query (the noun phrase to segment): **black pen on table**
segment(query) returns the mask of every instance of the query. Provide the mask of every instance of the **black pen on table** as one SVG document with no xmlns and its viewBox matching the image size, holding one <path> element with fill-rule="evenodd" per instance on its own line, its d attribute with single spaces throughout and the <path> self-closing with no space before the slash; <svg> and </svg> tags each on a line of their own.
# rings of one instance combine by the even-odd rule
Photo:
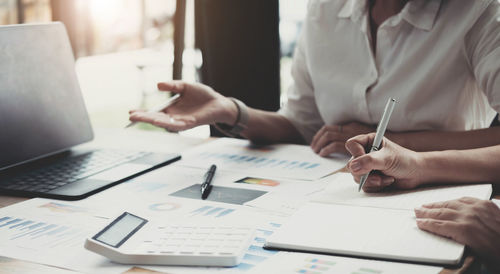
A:
<svg viewBox="0 0 500 274">
<path fill-rule="evenodd" d="M 206 172 L 204 177 L 204 181 L 201 185 L 201 197 L 203 200 L 207 198 L 212 188 L 211 183 L 213 178 L 215 174 L 216 169 L 216 165 L 211 165 L 211 166 L 207 172 Z"/>
</svg>

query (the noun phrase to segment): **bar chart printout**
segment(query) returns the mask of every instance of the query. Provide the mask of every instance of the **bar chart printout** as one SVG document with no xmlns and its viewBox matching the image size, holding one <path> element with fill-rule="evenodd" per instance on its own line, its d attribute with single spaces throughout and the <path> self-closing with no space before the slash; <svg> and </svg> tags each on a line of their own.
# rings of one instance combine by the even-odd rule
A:
<svg viewBox="0 0 500 274">
<path fill-rule="evenodd" d="M 129 267 L 113 263 L 105 258 L 84 249 L 83 244 L 84 240 L 107 222 L 107 219 L 89 214 L 89 209 L 67 203 L 62 203 L 58 201 L 35 198 L 24 202 L 0 209 L 0 256 L 68 269 L 88 273 L 95 273 L 104 267 L 116 273 L 125 272 Z"/>
<path fill-rule="evenodd" d="M 281 144 L 269 146 L 259 146 L 251 145 L 249 141 L 236 139 L 222 138 L 199 147 L 188 153 L 182 163 L 187 166 L 202 167 L 206 167 L 207 163 L 216 164 L 219 169 L 238 171 L 243 171 L 249 174 L 253 174 L 266 175 L 280 178 L 291 178 L 299 180 L 315 180 L 330 174 L 344 167 L 348 160 L 347 156 L 342 156 L 327 158 L 321 157 L 316 154 L 307 146 L 285 144 Z"/>
<path fill-rule="evenodd" d="M 255 273 L 290 273 L 313 274 L 335 274 L 339 273 L 360 274 L 398 274 L 402 273 L 409 274 L 434 274 L 438 273 L 443 269 L 440 267 L 391 262 L 353 258 L 322 255 L 316 255 L 305 253 L 295 253 L 283 252 L 272 258 L 265 263 L 260 265 L 255 269 Z"/>
<path fill-rule="evenodd" d="M 81 246 L 81 239 L 85 237 L 88 232 L 84 230 L 59 224 L 25 218 L 19 218 L 8 216 L 0 216 L 0 229 L 1 239 L 5 244 L 14 243 L 19 246 L 34 247 L 41 246 L 47 248 L 66 247 Z"/>
</svg>

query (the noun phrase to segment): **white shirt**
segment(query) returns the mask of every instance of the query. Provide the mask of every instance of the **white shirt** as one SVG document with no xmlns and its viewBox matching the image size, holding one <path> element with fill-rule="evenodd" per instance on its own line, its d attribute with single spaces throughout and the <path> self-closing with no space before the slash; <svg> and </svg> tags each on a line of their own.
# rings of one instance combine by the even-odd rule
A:
<svg viewBox="0 0 500 274">
<path fill-rule="evenodd" d="M 342 124 L 354 121 L 374 125 L 380 120 L 385 105 L 389 97 L 396 98 L 397 103 L 388 127 L 392 131 L 441 130 L 470 130 L 489 126 L 496 112 L 500 112 L 500 4 L 495 0 L 410 0 L 400 13 L 386 20 L 379 26 L 377 35 L 376 58 L 371 48 L 371 35 L 369 29 L 368 5 L 366 0 L 310 0 L 307 15 L 294 57 L 292 72 L 294 83 L 288 93 L 288 100 L 279 112 L 290 120 L 309 144 L 316 132 L 324 125 Z"/>
</svg>

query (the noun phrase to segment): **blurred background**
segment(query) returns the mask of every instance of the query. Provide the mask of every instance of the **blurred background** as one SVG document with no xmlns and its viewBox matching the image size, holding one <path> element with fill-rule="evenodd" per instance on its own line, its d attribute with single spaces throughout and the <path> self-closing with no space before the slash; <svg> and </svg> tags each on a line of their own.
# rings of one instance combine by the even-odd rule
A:
<svg viewBox="0 0 500 274">
<path fill-rule="evenodd" d="M 147 109 L 162 102 L 171 95 L 157 91 L 156 82 L 174 79 L 203 82 L 225 95 L 239 98 L 250 106 L 267 110 L 277 110 L 286 97 L 286 92 L 291 83 L 291 60 L 306 10 L 306 0 L 88 0 L 0 0 L 0 25 L 62 21 L 66 26 L 76 60 L 76 70 L 89 113 L 94 127 L 119 128 L 128 123 L 128 109 L 142 108 Z M 219 135 L 213 128 L 204 127 L 187 134 L 204 135 Z M 155 129 L 141 123 L 136 128 L 150 130 Z"/>
</svg>

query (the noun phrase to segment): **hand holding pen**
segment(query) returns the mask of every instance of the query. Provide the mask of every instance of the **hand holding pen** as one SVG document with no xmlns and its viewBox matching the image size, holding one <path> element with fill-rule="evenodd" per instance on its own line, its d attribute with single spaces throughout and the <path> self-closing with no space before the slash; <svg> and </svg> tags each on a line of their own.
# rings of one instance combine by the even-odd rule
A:
<svg viewBox="0 0 500 274">
<path fill-rule="evenodd" d="M 380 123 L 378 125 L 375 136 L 371 145 L 371 149 L 369 150 L 370 154 L 372 152 L 378 151 L 381 145 L 382 141 L 384 135 L 389 121 L 395 105 L 395 101 L 393 98 L 389 98 L 389 99 L 384 110 Z M 359 183 L 358 191 L 360 191 L 363 187 L 370 173 L 366 173 L 360 178 Z"/>
<path fill-rule="evenodd" d="M 423 162 L 420 154 L 414 151 L 402 147 L 386 138 L 383 138 L 380 148 L 377 152 L 367 153 L 365 148 L 370 146 L 373 142 L 375 137 L 375 133 L 369 133 L 371 134 L 359 135 L 350 139 L 346 143 L 346 149 L 354 156 L 347 165 L 348 170 L 353 175 L 355 182 L 360 182 L 362 176 L 373 170 L 377 170 L 377 172 L 371 172 L 363 187 L 363 192 L 379 192 L 389 187 L 397 189 L 413 189 L 425 183 L 422 179 L 421 172 L 426 169 L 421 166 Z"/>
</svg>

